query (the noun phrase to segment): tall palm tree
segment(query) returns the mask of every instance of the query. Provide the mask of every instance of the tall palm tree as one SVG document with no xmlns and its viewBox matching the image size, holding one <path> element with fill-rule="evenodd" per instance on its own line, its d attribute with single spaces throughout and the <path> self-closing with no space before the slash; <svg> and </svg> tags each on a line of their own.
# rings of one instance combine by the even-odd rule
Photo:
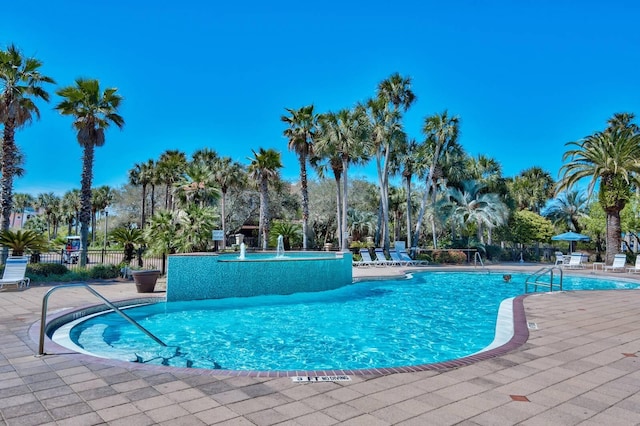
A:
<svg viewBox="0 0 640 426">
<path fill-rule="evenodd" d="M 307 173 L 306 167 L 309 156 L 313 155 L 313 144 L 318 118 L 318 114 L 314 113 L 314 105 L 309 105 L 296 110 L 285 108 L 291 116 L 282 116 L 281 120 L 289 126 L 283 133 L 285 137 L 289 140 L 288 148 L 296 153 L 299 159 L 303 222 L 302 227 L 303 248 L 305 251 L 308 247 L 308 233 L 309 203 Z"/>
<path fill-rule="evenodd" d="M 383 248 L 387 251 L 390 243 L 389 222 L 389 190 L 390 156 L 395 149 L 398 140 L 404 139 L 405 137 L 400 120 L 400 113 L 395 110 L 391 110 L 387 108 L 387 101 L 382 96 L 376 99 L 372 99 L 367 102 L 370 122 L 371 148 L 375 157 L 380 197 L 382 218 L 381 225 Z"/>
<path fill-rule="evenodd" d="M 128 177 L 130 185 L 141 186 L 142 192 L 141 221 L 141 228 L 144 229 L 146 218 L 145 214 L 146 212 L 146 206 L 147 196 L 146 192 L 147 188 L 150 184 L 153 185 L 153 170 L 155 166 L 155 162 L 151 159 L 144 163 L 136 163 L 133 168 L 129 170 Z M 152 198 L 152 204 L 153 202 L 153 195 Z"/>
<path fill-rule="evenodd" d="M 412 197 L 412 180 L 414 175 L 419 167 L 418 160 L 419 145 L 415 139 L 409 140 L 405 139 L 397 145 L 397 149 L 398 161 L 401 168 L 400 172 L 404 186 L 406 198 L 406 223 L 407 237 L 406 241 L 407 247 L 411 247 L 412 214 L 413 210 Z"/>
<path fill-rule="evenodd" d="M 35 206 L 37 210 L 43 209 L 47 219 L 48 239 L 51 239 L 51 223 L 55 217 L 55 213 L 58 209 L 58 205 L 60 204 L 60 199 L 52 192 L 47 193 L 41 193 L 36 196 Z"/>
<path fill-rule="evenodd" d="M 260 148 L 258 152 L 252 150 L 254 156 L 249 158 L 251 162 L 248 168 L 249 175 L 259 189 L 260 195 L 259 232 L 259 237 L 261 241 L 263 250 L 267 250 L 269 231 L 269 196 L 268 189 L 270 181 L 274 182 L 279 180 L 279 170 L 283 167 L 280 153 L 273 149 L 268 149 Z"/>
<path fill-rule="evenodd" d="M 239 163 L 234 161 L 229 157 L 216 158 L 213 167 L 213 179 L 217 184 L 220 189 L 221 195 L 221 224 L 224 237 L 222 244 L 222 250 L 226 249 L 226 237 L 227 233 L 226 222 L 226 198 L 228 193 L 231 188 L 243 188 L 246 184 L 246 172 L 243 166 Z"/>
<path fill-rule="evenodd" d="M 621 243 L 621 230 L 620 213 L 630 199 L 632 183 L 640 184 L 638 177 L 640 170 L 640 134 L 635 126 L 628 122 L 621 122 L 614 117 L 606 130 L 597 132 L 578 141 L 566 143 L 570 149 L 564 153 L 563 160 L 567 162 L 561 167 L 561 178 L 556 187 L 557 193 L 572 188 L 579 180 L 588 179 L 587 197 L 591 196 L 595 187 L 599 183 L 598 200 L 606 214 L 606 251 L 605 262 L 611 263 Z"/>
<path fill-rule="evenodd" d="M 15 144 L 15 131 L 31 122 L 34 116 L 39 119 L 39 110 L 34 100 L 41 99 L 48 102 L 49 94 L 41 87 L 46 83 L 54 83 L 53 79 L 40 73 L 41 61 L 34 58 L 25 58 L 15 45 L 11 45 L 5 50 L 0 50 L 0 81 L 3 87 L 0 93 L 0 122 L 3 126 L 2 153 L 0 157 L 0 213 L 1 217 L 0 226 L 1 230 L 8 230 L 10 225 L 10 216 L 12 208 L 12 198 L 13 180 L 15 173 L 17 148 Z M 3 263 L 8 254 L 8 250 L 3 247 L 2 256 Z"/>
<path fill-rule="evenodd" d="M 157 163 L 157 177 L 158 181 L 165 185 L 165 209 L 172 210 L 174 209 L 173 197 L 172 190 L 175 184 L 180 178 L 186 167 L 188 162 L 185 153 L 177 150 L 166 150 L 160 157 Z"/>
<path fill-rule="evenodd" d="M 14 199 L 14 207 L 13 209 L 15 213 L 19 213 L 21 218 L 20 229 L 24 223 L 25 219 L 24 220 L 24 215 L 26 208 L 33 206 L 35 200 L 33 196 L 29 194 L 23 193 L 16 193 Z M 13 220 L 12 227 L 15 227 L 15 221 L 18 214 L 14 214 Z"/>
<path fill-rule="evenodd" d="M 373 128 L 373 143 L 377 146 L 376 153 L 376 161 L 378 174 L 383 220 L 383 247 L 388 250 L 389 242 L 389 168 L 390 156 L 396 149 L 396 145 L 407 138 L 403 132 L 401 122 L 402 116 L 401 111 L 406 112 L 417 99 L 411 87 L 411 77 L 402 77 L 399 73 L 395 73 L 379 83 L 377 89 L 377 102 L 370 104 Z"/>
<path fill-rule="evenodd" d="M 72 235 L 74 224 L 75 226 L 75 234 L 78 234 L 78 225 L 80 220 L 79 218 L 82 207 L 81 194 L 78 189 L 74 189 L 66 192 L 63 196 L 59 205 L 59 209 L 58 216 L 63 219 L 64 219 L 68 226 L 68 234 Z"/>
<path fill-rule="evenodd" d="M 332 159 L 340 159 L 341 165 L 340 170 L 342 174 L 342 210 L 340 216 L 341 220 L 340 233 L 340 246 L 342 251 L 348 251 L 347 219 L 348 201 L 348 169 L 350 164 L 364 162 L 367 157 L 368 132 L 369 124 L 365 109 L 361 104 L 351 110 L 347 109 L 340 110 L 336 113 L 330 112 L 322 115 L 319 121 L 320 129 L 317 144 L 317 148 L 321 156 Z"/>
<path fill-rule="evenodd" d="M 430 116 L 425 118 L 422 130 L 426 137 L 423 149 L 429 152 L 430 159 L 426 176 L 426 186 L 416 224 L 412 245 L 412 251 L 417 247 L 422 222 L 429 197 L 432 191 L 435 193 L 434 175 L 444 156 L 449 152 L 457 148 L 457 141 L 459 133 L 460 120 L 458 116 L 450 116 L 446 110 L 444 112 Z M 432 220 L 433 247 L 437 248 L 437 241 L 435 229 L 435 224 Z"/>
<path fill-rule="evenodd" d="M 112 188 L 106 185 L 104 185 L 99 187 L 92 190 L 91 207 L 91 226 L 92 242 L 96 241 L 95 240 L 96 223 L 98 212 L 104 212 L 105 210 L 112 202 L 115 194 Z"/>
<path fill-rule="evenodd" d="M 85 267 L 87 258 L 87 249 L 89 226 L 91 215 L 91 187 L 93 176 L 93 167 L 95 148 L 105 144 L 105 131 L 112 124 L 122 129 L 125 120 L 117 113 L 123 98 L 118 94 L 116 88 L 108 88 L 101 92 L 98 80 L 78 78 L 74 86 L 68 86 L 57 91 L 58 95 L 64 98 L 55 108 L 63 115 L 70 115 L 74 117 L 73 127 L 77 130 L 77 139 L 83 150 L 83 163 L 81 183 L 81 211 L 80 215 L 81 229 L 81 248 L 80 265 Z"/>
</svg>

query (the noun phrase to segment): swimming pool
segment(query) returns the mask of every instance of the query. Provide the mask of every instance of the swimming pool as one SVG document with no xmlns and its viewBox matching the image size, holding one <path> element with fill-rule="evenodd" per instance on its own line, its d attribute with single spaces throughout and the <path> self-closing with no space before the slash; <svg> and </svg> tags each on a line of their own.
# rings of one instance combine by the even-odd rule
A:
<svg viewBox="0 0 640 426">
<path fill-rule="evenodd" d="M 180 367 L 238 370 L 345 370 L 430 364 L 464 357 L 482 350 L 492 343 L 496 334 L 496 317 L 502 301 L 523 293 L 525 275 L 513 273 L 511 283 L 505 283 L 500 273 L 431 272 L 416 273 L 408 279 L 365 281 L 333 290 L 314 293 L 298 293 L 286 296 L 265 296 L 184 302 L 159 303 L 127 309 L 128 314 L 171 347 L 162 348 L 113 313 L 99 315 L 63 326 L 54 333 L 53 340 L 65 346 L 101 357 Z M 622 281 L 605 281 L 593 278 L 564 276 L 564 290 L 607 289 L 615 288 L 636 289 L 639 284 Z"/>
</svg>

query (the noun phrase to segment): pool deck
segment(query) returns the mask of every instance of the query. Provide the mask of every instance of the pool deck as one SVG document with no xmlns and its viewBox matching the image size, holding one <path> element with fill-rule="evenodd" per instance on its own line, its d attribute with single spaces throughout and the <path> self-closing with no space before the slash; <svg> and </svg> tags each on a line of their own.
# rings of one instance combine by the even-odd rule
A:
<svg viewBox="0 0 640 426">
<path fill-rule="evenodd" d="M 631 425 L 640 423 L 640 291 L 628 290 L 536 294 L 525 298 L 524 305 L 529 336 L 525 343 L 505 354 L 457 368 L 383 375 L 352 375 L 351 381 L 295 383 L 289 378 L 246 377 L 209 375 L 195 369 L 188 371 L 169 371 L 114 364 L 97 359 L 63 352 L 37 357 L 38 344 L 28 330 L 40 319 L 43 294 L 51 287 L 36 285 L 23 292 L 0 292 L 0 425 L 204 425 L 208 424 L 235 425 L 446 425 L 453 424 L 476 425 Z M 49 312 L 95 304 L 96 299 L 82 288 L 70 288 L 56 293 L 49 299 Z M 135 286 L 129 282 L 96 283 L 96 290 L 111 300 L 136 297 Z M 397 267 L 375 268 L 354 268 L 354 278 L 400 275 L 404 269 Z M 570 274 L 583 274 L 640 280 L 640 275 L 595 271 L 589 266 L 585 270 L 566 271 Z M 494 270 L 533 271 L 542 265 L 503 264 L 487 267 Z M 428 266 L 414 269 L 431 270 L 453 269 Z"/>
</svg>

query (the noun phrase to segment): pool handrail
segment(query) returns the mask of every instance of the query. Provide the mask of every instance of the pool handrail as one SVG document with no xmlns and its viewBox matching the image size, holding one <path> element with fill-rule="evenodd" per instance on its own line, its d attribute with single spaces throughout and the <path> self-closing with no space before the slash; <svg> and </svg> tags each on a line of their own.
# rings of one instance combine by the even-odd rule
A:
<svg viewBox="0 0 640 426">
<path fill-rule="evenodd" d="M 554 282 L 554 270 L 559 271 L 559 281 L 557 285 L 559 287 L 559 291 L 563 291 L 563 272 L 562 268 L 555 266 L 543 267 L 537 270 L 526 278 L 525 283 L 525 293 L 528 293 L 528 287 L 530 284 L 534 286 L 534 293 L 538 287 L 547 287 L 551 293 L 553 292 Z M 540 282 L 539 279 L 545 275 L 549 275 L 549 282 Z M 531 278 L 534 281 L 530 282 Z"/>
<path fill-rule="evenodd" d="M 43 302 L 41 315 L 41 319 L 39 341 L 39 348 L 38 355 L 44 355 L 44 339 L 45 331 L 48 300 L 49 297 L 52 293 L 61 288 L 78 287 L 83 287 L 102 301 L 106 305 L 130 323 L 163 347 L 167 347 L 167 345 L 149 331 L 126 314 L 120 309 L 86 283 L 71 283 L 67 284 L 61 284 L 54 287 L 47 291 L 43 297 Z"/>
</svg>

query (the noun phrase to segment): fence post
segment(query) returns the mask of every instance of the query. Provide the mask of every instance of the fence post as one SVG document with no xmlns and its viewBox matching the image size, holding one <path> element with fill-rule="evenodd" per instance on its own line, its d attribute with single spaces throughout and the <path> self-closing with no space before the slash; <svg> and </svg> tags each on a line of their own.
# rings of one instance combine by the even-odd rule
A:
<svg viewBox="0 0 640 426">
<path fill-rule="evenodd" d="M 161 269 L 162 275 L 165 275 L 166 271 L 166 255 L 164 252 L 162 255 L 162 265 Z"/>
<path fill-rule="evenodd" d="M 105 252 L 105 248 L 103 248 L 101 252 L 101 264 L 104 264 Z"/>
</svg>

